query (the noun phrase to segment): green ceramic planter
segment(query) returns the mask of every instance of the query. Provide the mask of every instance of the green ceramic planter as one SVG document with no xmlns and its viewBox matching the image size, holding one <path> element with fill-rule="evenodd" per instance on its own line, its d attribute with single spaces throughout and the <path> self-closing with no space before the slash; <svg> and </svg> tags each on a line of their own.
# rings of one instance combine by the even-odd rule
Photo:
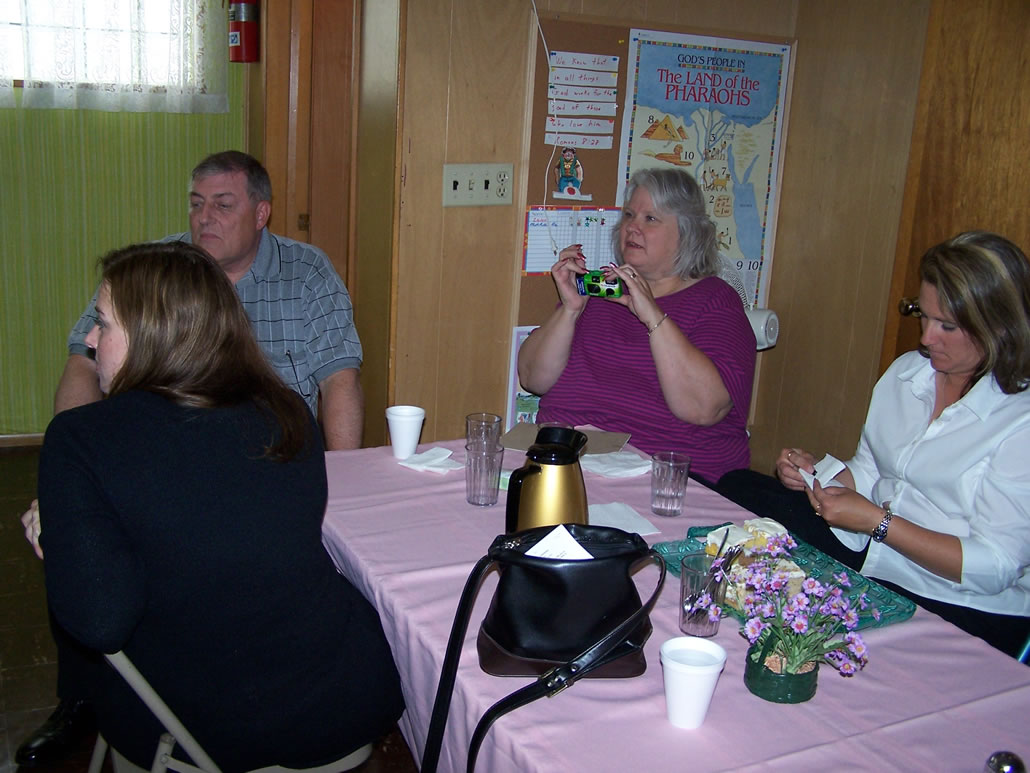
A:
<svg viewBox="0 0 1030 773">
<path fill-rule="evenodd" d="M 798 674 L 781 674 L 773 672 L 762 663 L 757 663 L 752 660 L 753 651 L 749 649 L 745 659 L 744 682 L 750 692 L 768 701 L 780 703 L 800 703 L 811 699 L 817 692 L 818 662 L 810 672 Z"/>
</svg>

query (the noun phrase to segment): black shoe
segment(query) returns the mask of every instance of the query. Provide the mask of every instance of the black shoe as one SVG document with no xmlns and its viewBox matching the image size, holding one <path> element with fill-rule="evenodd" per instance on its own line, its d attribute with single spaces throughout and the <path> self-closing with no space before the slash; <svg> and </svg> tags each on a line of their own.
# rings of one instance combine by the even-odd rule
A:
<svg viewBox="0 0 1030 773">
<path fill-rule="evenodd" d="M 47 720 L 19 746 L 15 758 L 16 765 L 30 767 L 49 765 L 59 762 L 73 750 L 85 736 L 96 731 L 95 717 L 91 705 L 85 701 L 61 700 L 57 707 Z"/>
</svg>

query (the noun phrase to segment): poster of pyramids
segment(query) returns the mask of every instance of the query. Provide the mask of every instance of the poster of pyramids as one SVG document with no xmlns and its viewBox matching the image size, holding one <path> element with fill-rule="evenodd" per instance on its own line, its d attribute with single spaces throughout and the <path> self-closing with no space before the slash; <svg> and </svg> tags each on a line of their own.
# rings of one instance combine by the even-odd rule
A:
<svg viewBox="0 0 1030 773">
<path fill-rule="evenodd" d="M 690 172 L 704 192 L 709 216 L 714 220 L 724 271 L 719 274 L 737 288 L 747 307 L 761 306 L 765 300 L 761 279 L 769 274 L 773 253 L 778 196 L 789 92 L 791 47 L 785 43 L 768 43 L 636 29 L 630 31 L 626 92 L 620 146 L 621 167 L 617 203 L 620 207 L 625 183 L 637 168 L 674 167 Z"/>
</svg>

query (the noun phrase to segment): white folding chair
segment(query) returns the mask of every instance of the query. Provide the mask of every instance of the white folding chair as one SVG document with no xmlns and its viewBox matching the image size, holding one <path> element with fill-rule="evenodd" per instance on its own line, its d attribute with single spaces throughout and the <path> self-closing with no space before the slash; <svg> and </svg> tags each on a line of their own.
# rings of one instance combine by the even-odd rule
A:
<svg viewBox="0 0 1030 773">
<path fill-rule="evenodd" d="M 169 770 L 181 773 L 221 773 L 217 766 L 124 653 L 120 651 L 105 656 L 147 706 L 167 731 L 161 737 L 150 769 L 151 773 L 163 773 Z M 333 773 L 352 770 L 366 761 L 372 754 L 372 744 L 366 744 L 342 758 L 326 765 L 301 769 L 305 773 Z M 98 735 L 87 773 L 100 773 L 109 746 L 104 738 Z M 131 773 L 142 770 L 127 761 L 111 749 L 116 773 Z M 267 766 L 249 773 L 289 773 L 298 769 L 275 766 Z M 172 756 L 176 743 L 197 764 L 191 764 Z"/>
</svg>

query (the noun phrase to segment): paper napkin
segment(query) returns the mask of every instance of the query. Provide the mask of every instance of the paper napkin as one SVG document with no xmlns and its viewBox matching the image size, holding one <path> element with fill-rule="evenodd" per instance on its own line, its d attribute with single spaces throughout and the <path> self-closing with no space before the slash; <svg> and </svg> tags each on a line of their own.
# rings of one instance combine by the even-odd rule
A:
<svg viewBox="0 0 1030 773">
<path fill-rule="evenodd" d="M 810 488 L 814 488 L 814 481 L 818 480 L 822 487 L 843 485 L 833 481 L 833 478 L 845 469 L 846 465 L 841 461 L 828 453 L 822 460 L 815 464 L 816 473 L 814 476 L 806 471 L 801 469 L 798 470 L 806 484 Z"/>
<path fill-rule="evenodd" d="M 585 455 L 581 457 L 580 462 L 583 469 L 596 474 L 611 478 L 630 477 L 645 474 L 651 470 L 651 459 L 642 457 L 630 451 L 619 451 L 601 454 Z"/>
<path fill-rule="evenodd" d="M 449 458 L 453 452 L 442 447 L 434 447 L 422 453 L 413 455 L 399 462 L 400 465 L 419 471 L 429 471 L 439 474 L 443 474 L 451 470 L 462 469 L 463 465 Z"/>
<path fill-rule="evenodd" d="M 604 526 L 621 529 L 628 532 L 643 535 L 660 533 L 647 519 L 639 515 L 635 509 L 626 504 L 617 502 L 603 505 L 597 504 L 589 505 L 588 521 L 590 525 Z"/>
</svg>

